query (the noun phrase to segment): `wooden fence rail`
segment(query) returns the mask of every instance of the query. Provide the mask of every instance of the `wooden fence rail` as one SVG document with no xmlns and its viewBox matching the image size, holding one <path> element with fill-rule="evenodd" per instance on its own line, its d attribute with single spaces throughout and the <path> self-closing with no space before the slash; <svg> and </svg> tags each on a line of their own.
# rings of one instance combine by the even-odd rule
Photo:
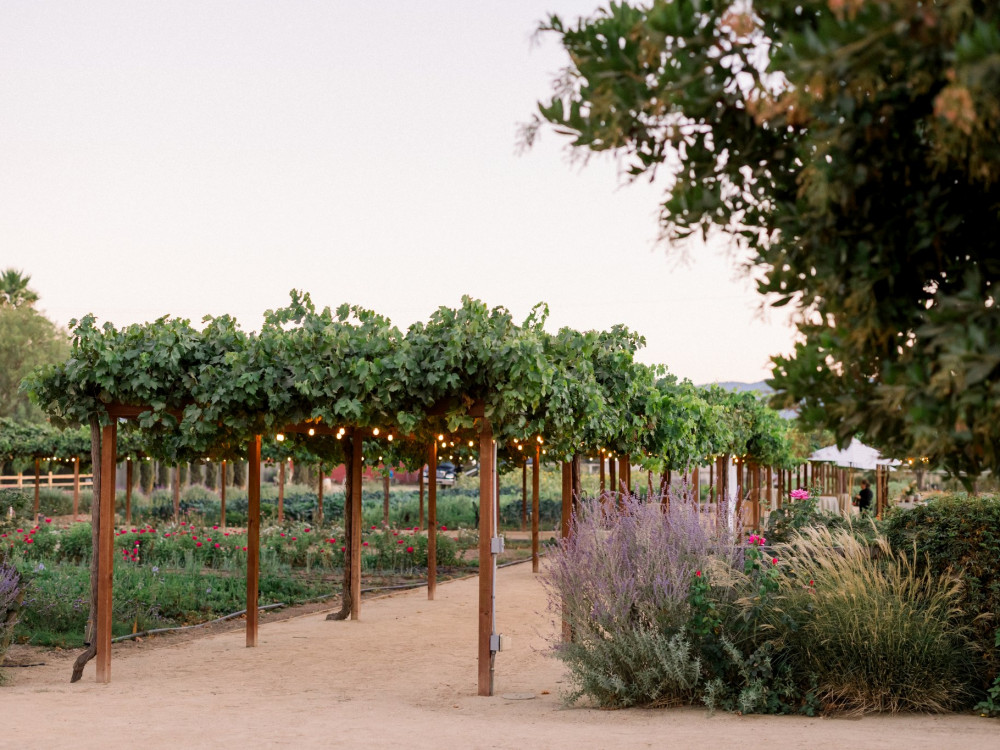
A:
<svg viewBox="0 0 1000 750">
<path fill-rule="evenodd" d="M 74 474 L 56 474 L 49 472 L 40 476 L 39 481 L 39 486 L 61 489 L 72 489 L 74 485 Z M 16 475 L 0 475 L 0 488 L 18 488 L 34 486 L 34 475 L 20 473 Z M 80 488 L 92 487 L 93 474 L 79 474 Z"/>
</svg>

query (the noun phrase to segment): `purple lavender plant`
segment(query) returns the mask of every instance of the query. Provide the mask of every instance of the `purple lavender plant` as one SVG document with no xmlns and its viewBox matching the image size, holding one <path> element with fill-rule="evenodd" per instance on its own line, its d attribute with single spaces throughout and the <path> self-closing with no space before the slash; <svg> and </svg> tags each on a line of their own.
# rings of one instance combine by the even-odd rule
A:
<svg viewBox="0 0 1000 750">
<path fill-rule="evenodd" d="M 686 485 L 647 501 L 636 496 L 626 496 L 618 505 L 609 493 L 597 499 L 582 499 L 572 519 L 572 535 L 561 543 L 552 555 L 543 580 L 548 589 L 550 609 L 586 639 L 585 631 L 606 638 L 623 629 L 654 628 L 662 632 L 677 631 L 689 617 L 688 593 L 695 571 L 708 569 L 713 560 L 741 571 L 743 566 L 742 536 L 730 530 L 733 525 L 726 514 L 727 503 L 721 504 L 722 514 L 705 511 Z"/>
</svg>

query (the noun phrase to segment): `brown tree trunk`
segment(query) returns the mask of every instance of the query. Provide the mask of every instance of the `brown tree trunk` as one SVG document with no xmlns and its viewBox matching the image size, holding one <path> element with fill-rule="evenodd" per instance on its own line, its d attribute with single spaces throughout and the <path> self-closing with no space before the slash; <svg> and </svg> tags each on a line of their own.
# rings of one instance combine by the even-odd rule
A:
<svg viewBox="0 0 1000 750">
<path fill-rule="evenodd" d="M 92 445 L 91 449 L 92 461 L 92 493 L 91 511 L 92 533 L 92 557 L 90 565 L 90 575 L 91 579 L 89 613 L 84 637 L 85 649 L 75 660 L 70 681 L 73 683 L 81 679 L 85 666 L 96 654 L 97 649 L 96 628 L 96 621 L 98 590 L 98 578 L 100 511 L 101 468 L 101 427 L 96 417 L 92 417 L 90 423 Z"/>
<path fill-rule="evenodd" d="M 344 508 L 344 563 L 342 585 L 342 604 L 340 610 L 327 616 L 326 620 L 345 620 L 351 615 L 351 583 L 352 569 L 350 552 L 352 548 L 352 529 L 353 511 L 351 499 L 352 495 L 353 439 L 353 432 L 349 432 L 342 438 L 344 461 L 346 473 L 344 488 L 345 495 Z"/>
</svg>

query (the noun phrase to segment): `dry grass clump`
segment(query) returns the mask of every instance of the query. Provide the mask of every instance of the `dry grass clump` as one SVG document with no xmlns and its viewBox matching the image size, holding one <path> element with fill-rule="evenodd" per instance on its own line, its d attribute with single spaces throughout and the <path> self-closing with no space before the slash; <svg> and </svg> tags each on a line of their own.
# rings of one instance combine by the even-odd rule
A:
<svg viewBox="0 0 1000 750">
<path fill-rule="evenodd" d="M 918 567 L 916 554 L 894 554 L 884 537 L 877 537 L 873 546 L 858 541 L 849 529 L 808 528 L 774 549 L 784 573 L 777 595 L 764 616 L 780 650 L 784 650 L 799 672 L 817 676 L 817 696 L 830 708 L 859 712 L 946 711 L 967 702 L 970 648 L 957 605 L 961 592 L 960 580 L 953 575 L 938 576 Z"/>
</svg>

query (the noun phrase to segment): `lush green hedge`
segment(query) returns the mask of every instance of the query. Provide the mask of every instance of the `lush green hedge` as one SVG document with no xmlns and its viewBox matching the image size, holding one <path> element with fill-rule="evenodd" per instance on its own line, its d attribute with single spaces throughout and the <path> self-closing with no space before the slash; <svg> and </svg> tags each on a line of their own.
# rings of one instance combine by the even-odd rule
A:
<svg viewBox="0 0 1000 750">
<path fill-rule="evenodd" d="M 983 689 L 1000 674 L 1000 650 L 996 649 L 994 634 L 1000 624 L 1000 496 L 990 494 L 972 498 L 964 494 L 937 497 L 927 504 L 908 510 L 894 510 L 887 519 L 884 532 L 896 550 L 912 550 L 915 544 L 919 557 L 927 561 L 935 573 L 941 574 L 950 569 L 959 571 L 964 584 L 962 608 L 982 657 L 981 676 Z"/>
</svg>

